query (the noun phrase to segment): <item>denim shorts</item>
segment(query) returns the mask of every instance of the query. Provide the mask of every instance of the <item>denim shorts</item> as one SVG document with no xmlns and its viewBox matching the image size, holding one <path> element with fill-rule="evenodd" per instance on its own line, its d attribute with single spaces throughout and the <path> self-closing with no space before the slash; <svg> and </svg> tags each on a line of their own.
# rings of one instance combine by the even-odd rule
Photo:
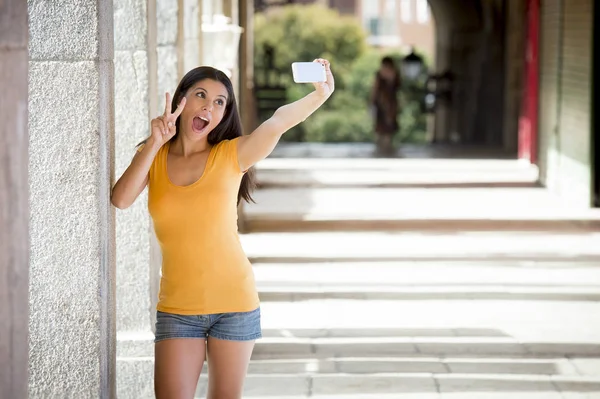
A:
<svg viewBox="0 0 600 399">
<path fill-rule="evenodd" d="M 207 337 L 212 337 L 217 339 L 235 341 L 244 341 L 255 340 L 262 337 L 261 331 L 260 314 L 260 307 L 252 311 L 248 312 L 220 313 L 218 314 L 196 315 L 179 315 L 157 311 L 155 342 L 176 338 L 194 338 L 207 339 Z"/>
</svg>

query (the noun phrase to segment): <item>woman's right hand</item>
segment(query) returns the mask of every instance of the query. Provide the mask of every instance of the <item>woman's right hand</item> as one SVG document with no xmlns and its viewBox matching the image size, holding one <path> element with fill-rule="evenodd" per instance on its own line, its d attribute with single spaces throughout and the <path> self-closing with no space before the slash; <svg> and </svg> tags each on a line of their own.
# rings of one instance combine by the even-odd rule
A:
<svg viewBox="0 0 600 399">
<path fill-rule="evenodd" d="M 175 124 L 177 119 L 184 109 L 186 103 L 186 99 L 184 96 L 182 99 L 174 113 L 171 113 L 172 103 L 171 95 L 167 91 L 166 96 L 165 110 L 164 114 L 151 120 L 151 134 L 150 139 L 155 146 L 159 148 L 171 139 L 176 133 L 176 128 Z"/>
</svg>

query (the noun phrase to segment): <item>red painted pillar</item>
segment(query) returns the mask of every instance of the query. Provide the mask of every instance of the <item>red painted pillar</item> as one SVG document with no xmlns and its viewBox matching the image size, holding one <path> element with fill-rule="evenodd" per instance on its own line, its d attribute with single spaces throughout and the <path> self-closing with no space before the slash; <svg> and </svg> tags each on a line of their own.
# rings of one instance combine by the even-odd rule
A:
<svg viewBox="0 0 600 399">
<path fill-rule="evenodd" d="M 538 129 L 539 84 L 539 40 L 540 18 L 540 0 L 527 0 L 527 33 L 525 59 L 525 76 L 524 93 L 521 114 L 519 121 L 519 142 L 518 155 L 520 159 L 526 159 L 533 163 L 537 163 Z"/>
</svg>

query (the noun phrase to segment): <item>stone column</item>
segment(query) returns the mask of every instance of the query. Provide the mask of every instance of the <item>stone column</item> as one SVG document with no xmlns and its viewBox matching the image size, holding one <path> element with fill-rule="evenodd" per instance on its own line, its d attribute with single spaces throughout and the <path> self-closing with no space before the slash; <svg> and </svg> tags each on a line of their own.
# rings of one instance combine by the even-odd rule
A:
<svg viewBox="0 0 600 399">
<path fill-rule="evenodd" d="M 174 93 L 180 78 L 183 76 L 179 71 L 178 48 L 178 39 L 179 29 L 178 20 L 180 11 L 178 0 L 157 0 L 157 61 L 158 75 L 157 112 L 162 113 L 165 103 L 165 92 Z"/>
<path fill-rule="evenodd" d="M 0 321 L 0 398 L 12 398 L 19 399 L 27 397 L 28 374 L 28 312 L 29 237 L 28 174 L 28 133 L 27 128 L 28 36 L 27 3 L 21 0 L 10 0 L 0 3 L 0 86 L 2 90 L 0 97 L 0 201 Z"/>
<path fill-rule="evenodd" d="M 135 152 L 135 145 L 149 136 L 149 112 L 150 86 L 152 79 L 149 74 L 147 39 L 147 11 L 146 0 L 114 0 L 115 30 L 115 179 L 121 176 L 130 163 Z M 125 210 L 118 210 L 116 218 L 117 248 L 117 323 L 118 331 L 139 332 L 150 332 L 149 251 L 149 220 L 147 206 L 147 190 L 144 190 L 132 206 Z"/>
<path fill-rule="evenodd" d="M 202 36 L 201 28 L 202 20 L 202 0 L 179 0 L 179 75 L 184 76 L 190 70 L 202 64 L 202 46 L 201 42 Z"/>
<path fill-rule="evenodd" d="M 29 144 L 30 222 L 31 257 L 29 347 L 30 365 L 29 398 L 115 398 L 115 277 L 114 212 L 109 202 L 113 165 L 114 108 L 113 101 L 113 12 L 112 1 L 101 0 L 62 4 L 40 0 L 28 0 L 30 26 L 29 117 L 30 140 Z"/>
<path fill-rule="evenodd" d="M 116 220 L 117 248 L 117 316 L 118 358 L 117 393 L 120 398 L 143 397 L 152 381 L 152 359 L 139 357 L 132 348 L 139 347 L 151 352 L 153 348 L 153 330 L 154 313 L 152 303 L 152 280 L 156 277 L 151 273 L 150 260 L 150 221 L 147 205 L 147 190 L 144 190 L 132 206 L 125 210 L 118 210 Z M 137 144 L 148 137 L 150 117 L 156 114 L 156 88 L 157 84 L 156 67 L 156 0 L 113 0 L 115 23 L 115 179 L 121 176 L 130 163 Z"/>
</svg>

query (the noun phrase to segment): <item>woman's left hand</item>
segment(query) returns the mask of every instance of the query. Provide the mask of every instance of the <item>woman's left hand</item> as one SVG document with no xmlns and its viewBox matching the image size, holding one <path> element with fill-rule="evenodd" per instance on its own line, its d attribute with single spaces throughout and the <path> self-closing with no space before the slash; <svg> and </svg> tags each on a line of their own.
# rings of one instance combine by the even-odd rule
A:
<svg viewBox="0 0 600 399">
<path fill-rule="evenodd" d="M 313 61 L 320 63 L 325 66 L 326 76 L 326 81 L 322 82 L 312 83 L 315 87 L 317 93 L 323 96 L 328 97 L 333 93 L 335 84 L 334 83 L 334 78 L 331 71 L 329 61 L 325 59 L 320 58 Z"/>
</svg>

